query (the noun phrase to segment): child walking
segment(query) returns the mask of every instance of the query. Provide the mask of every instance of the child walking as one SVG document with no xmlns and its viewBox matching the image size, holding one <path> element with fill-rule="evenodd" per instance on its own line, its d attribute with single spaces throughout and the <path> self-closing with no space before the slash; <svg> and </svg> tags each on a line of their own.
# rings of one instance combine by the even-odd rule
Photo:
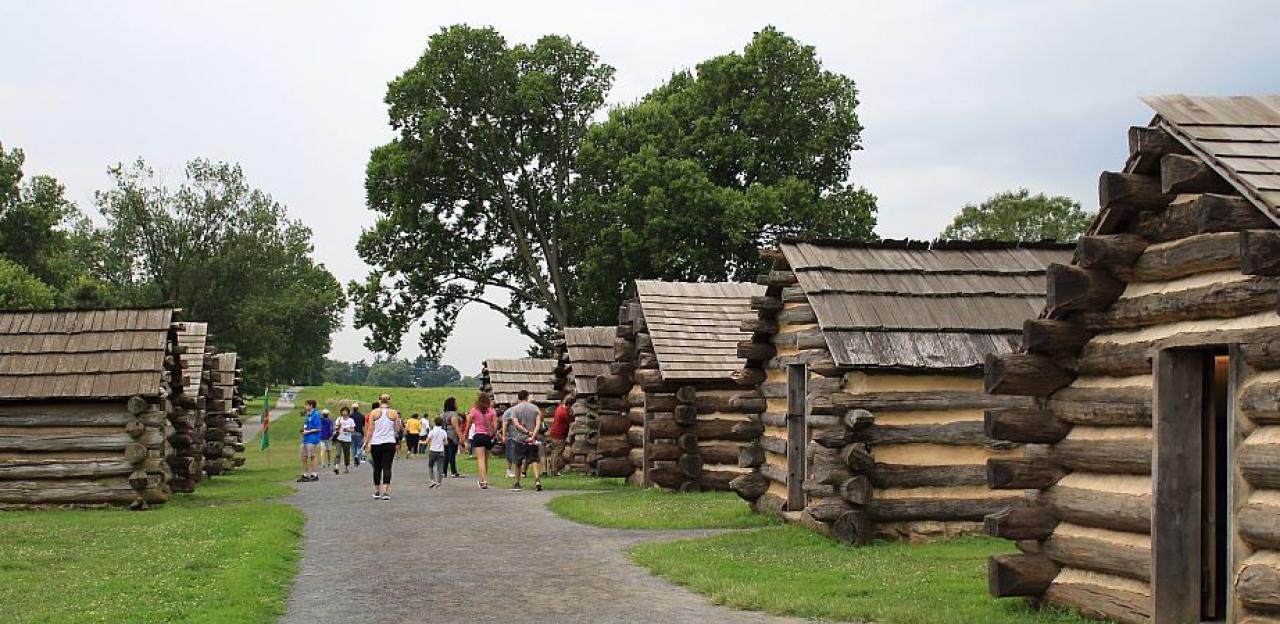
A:
<svg viewBox="0 0 1280 624">
<path fill-rule="evenodd" d="M 448 435 L 444 427 L 444 417 L 437 416 L 434 420 L 434 425 L 426 435 L 426 444 L 429 456 L 428 462 L 429 474 L 431 481 L 430 488 L 434 489 L 440 486 L 446 471 L 445 452 Z"/>
</svg>

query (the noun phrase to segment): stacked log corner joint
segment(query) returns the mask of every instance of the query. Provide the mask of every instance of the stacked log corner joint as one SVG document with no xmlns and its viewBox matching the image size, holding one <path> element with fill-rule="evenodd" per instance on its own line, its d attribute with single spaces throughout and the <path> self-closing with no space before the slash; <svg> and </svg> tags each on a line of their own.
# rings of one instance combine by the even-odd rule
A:
<svg viewBox="0 0 1280 624">
<path fill-rule="evenodd" d="M 991 557 L 988 568 L 989 591 L 996 597 L 1017 597 L 1080 609 L 1084 613 L 1130 623 L 1214 620 L 1248 624 L 1280 621 L 1280 347 L 1280 321 L 1276 315 L 1280 270 L 1280 231 L 1263 210 L 1274 211 L 1277 197 L 1256 192 L 1243 162 L 1210 153 L 1221 137 L 1234 137 L 1228 156 L 1251 146 L 1259 126 L 1280 126 L 1273 120 L 1242 127 L 1229 116 L 1220 124 L 1211 123 L 1227 98 L 1204 98 L 1188 109 L 1183 95 L 1149 99 L 1159 115 L 1150 126 L 1130 128 L 1130 156 L 1124 171 L 1103 173 L 1099 183 L 1101 212 L 1090 233 L 1079 240 L 1074 264 L 1051 267 L 1045 317 L 1026 322 L 1021 352 L 987 360 L 986 383 L 989 392 L 1036 397 L 1033 409 L 988 411 L 985 425 L 992 436 L 1029 445 L 1026 459 L 989 462 L 988 479 L 991 488 L 1026 490 L 1029 506 L 993 513 L 984 520 L 988 534 L 1015 541 L 1022 554 Z M 1194 510 L 1187 500 L 1217 501 L 1215 481 L 1200 478 L 1203 469 L 1223 472 L 1231 505 L 1215 503 Z M 1227 436 L 1201 425 L 1221 415 Z M 1227 452 L 1205 453 L 1217 435 Z M 1225 531 L 1201 531 L 1205 519 Z"/>
</svg>

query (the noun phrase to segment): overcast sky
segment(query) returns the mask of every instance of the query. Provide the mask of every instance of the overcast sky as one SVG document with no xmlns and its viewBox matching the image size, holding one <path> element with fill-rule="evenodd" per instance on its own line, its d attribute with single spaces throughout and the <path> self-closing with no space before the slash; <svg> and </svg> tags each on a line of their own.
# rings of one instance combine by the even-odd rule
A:
<svg viewBox="0 0 1280 624">
<path fill-rule="evenodd" d="M 26 172 L 57 176 L 82 208 L 92 213 L 92 192 L 107 185 L 106 166 L 141 156 L 176 182 L 186 161 L 196 156 L 241 162 L 252 184 L 272 194 L 315 231 L 316 255 L 343 283 L 366 272 L 351 246 L 374 216 L 364 208 L 363 177 L 369 150 L 389 139 L 384 96 L 386 83 L 417 61 L 430 34 L 455 22 L 496 26 L 510 41 L 531 42 L 544 33 L 563 33 L 586 44 L 618 70 L 611 103 L 632 102 L 677 70 L 740 47 L 768 23 L 816 47 L 827 68 L 851 76 L 859 87 L 864 149 L 853 160 L 852 178 L 879 196 L 881 237 L 933 238 L 961 206 L 1014 186 L 1074 197 L 1095 210 L 1097 173 L 1121 166 L 1126 153 L 1126 128 L 1151 118 L 1138 96 L 1169 93 L 1220 95 L 1280 92 L 1280 1 L 1039 2 L 1006 1 L 866 2 L 395 2 L 36 2 L 1 0 L 0 19 L 0 142 L 27 152 Z M 493 314 L 475 307 L 466 310 L 443 359 L 466 373 L 475 373 L 484 357 L 522 356 L 527 342 Z M 334 338 L 334 358 L 368 358 L 360 333 L 348 326 Z M 416 355 L 416 338 L 408 338 L 403 355 Z"/>
</svg>

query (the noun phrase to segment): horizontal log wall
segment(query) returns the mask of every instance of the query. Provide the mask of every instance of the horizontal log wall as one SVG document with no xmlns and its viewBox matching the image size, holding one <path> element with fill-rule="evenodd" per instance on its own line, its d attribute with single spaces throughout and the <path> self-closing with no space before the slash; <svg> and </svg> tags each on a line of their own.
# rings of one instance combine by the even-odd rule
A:
<svg viewBox="0 0 1280 624">
<path fill-rule="evenodd" d="M 1026 414 L 987 414 L 987 428 L 1028 444 L 1026 462 L 991 462 L 987 475 L 993 487 L 1032 488 L 1031 508 L 1024 513 L 988 516 L 987 532 L 1016 540 L 1026 556 L 1047 558 L 1059 570 L 1047 584 L 1031 583 L 1034 568 L 991 564 L 1007 573 L 991 585 L 995 595 L 1010 584 L 1030 589 L 1022 594 L 1129 624 L 1153 619 L 1151 578 L 1152 406 L 1152 354 L 1163 348 L 1234 345 L 1244 362 L 1236 372 L 1240 392 L 1235 397 L 1233 489 L 1233 605 L 1235 622 L 1280 621 L 1280 457 L 1280 347 L 1280 319 L 1277 315 L 1278 266 L 1275 226 L 1262 212 L 1234 192 L 1159 128 L 1134 128 L 1130 132 L 1133 172 L 1103 174 L 1098 186 L 1108 234 L 1081 238 L 1074 267 L 1049 272 L 1050 318 L 1030 322 L 1023 342 L 1034 354 L 1077 377 Z M 1015 388 L 1035 386 L 1035 379 L 1000 380 Z"/>
<path fill-rule="evenodd" d="M 67 506 L 130 505 L 141 507 L 167 500 L 173 473 L 165 455 L 172 433 L 163 403 L 137 401 L 0 403 L 0 508 L 52 505 Z"/>
</svg>

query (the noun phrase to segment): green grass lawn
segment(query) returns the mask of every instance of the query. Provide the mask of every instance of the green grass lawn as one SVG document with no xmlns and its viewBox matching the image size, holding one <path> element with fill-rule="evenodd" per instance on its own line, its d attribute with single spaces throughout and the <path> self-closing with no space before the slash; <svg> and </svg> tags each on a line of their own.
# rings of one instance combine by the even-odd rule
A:
<svg viewBox="0 0 1280 624">
<path fill-rule="evenodd" d="M 246 622 L 274 622 L 284 611 L 290 583 L 297 570 L 303 517 L 295 507 L 269 499 L 290 493 L 297 470 L 298 431 L 292 427 L 272 428 L 270 452 L 261 452 L 258 442 L 246 442 L 246 464 L 232 473 L 204 480 L 193 494 L 174 494 L 167 503 L 142 513 L 119 509 L 0 512 L 0 599 L 6 622 Z"/>
<path fill-rule="evenodd" d="M 1057 624 L 1097 622 L 1066 611 L 1048 609 L 1036 612 L 1017 600 L 997 600 L 988 596 L 986 585 L 986 559 L 991 554 L 1014 552 L 1010 542 L 986 538 L 972 538 L 933 544 L 880 543 L 869 547 L 855 548 L 840 544 L 801 527 L 786 525 L 752 531 L 731 533 L 714 537 L 639 545 L 628 551 L 631 558 L 654 573 L 703 594 L 716 603 L 740 609 L 763 611 L 774 614 L 837 620 L 871 621 L 880 624 Z"/>
<path fill-rule="evenodd" d="M 773 517 L 754 513 L 746 503 L 731 492 L 675 493 L 650 489 L 644 490 L 627 489 L 622 491 L 584 494 L 558 497 L 548 502 L 549 509 L 565 518 L 588 525 L 609 528 L 634 529 L 681 529 L 748 528 L 765 526 L 778 523 Z"/>
</svg>

